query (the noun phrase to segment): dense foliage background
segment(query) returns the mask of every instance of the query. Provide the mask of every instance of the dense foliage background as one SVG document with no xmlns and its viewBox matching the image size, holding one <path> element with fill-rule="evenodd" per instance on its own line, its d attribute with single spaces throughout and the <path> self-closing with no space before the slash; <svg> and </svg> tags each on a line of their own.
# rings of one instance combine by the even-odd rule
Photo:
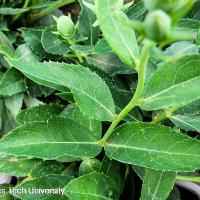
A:
<svg viewBox="0 0 200 200">
<path fill-rule="evenodd" d="M 182 180 L 200 182 L 199 170 L 200 166 L 200 144 L 199 140 L 200 124 L 200 57 L 199 53 L 200 37 L 200 1 L 187 0 L 165 1 L 126 1 L 124 5 L 122 0 L 60 0 L 56 1 L 34 0 L 0 0 L 0 132 L 1 136 L 0 145 L 0 174 L 12 176 L 11 182 L 0 186 L 0 199 L 8 200 L 13 199 L 44 199 L 99 200 L 103 199 L 114 200 L 122 199 L 127 200 L 139 199 L 146 200 L 175 200 L 184 199 L 187 192 L 174 184 L 176 180 Z M 64 194 L 48 194 L 14 193 L 8 192 L 10 188 L 18 189 L 23 188 L 63 189 Z M 192 193 L 191 199 L 195 198 Z"/>
</svg>

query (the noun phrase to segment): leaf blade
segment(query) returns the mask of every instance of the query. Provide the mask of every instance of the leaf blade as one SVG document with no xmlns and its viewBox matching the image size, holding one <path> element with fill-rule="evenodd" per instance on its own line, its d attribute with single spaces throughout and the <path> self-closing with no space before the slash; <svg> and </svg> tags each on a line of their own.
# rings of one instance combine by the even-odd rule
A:
<svg viewBox="0 0 200 200">
<path fill-rule="evenodd" d="M 199 99 L 200 88 L 198 86 L 200 82 L 200 67 L 199 69 L 200 61 L 200 55 L 190 55 L 181 58 L 174 63 L 168 63 L 164 64 L 158 68 L 147 83 L 146 83 L 142 97 L 144 101 L 140 107 L 145 110 L 154 110 L 163 108 L 167 108 L 171 106 L 184 105 L 188 104 Z M 163 77 L 162 79 L 159 77 Z"/>
<path fill-rule="evenodd" d="M 142 192 L 140 200 L 166 200 L 169 195 L 169 194 L 173 188 L 174 182 L 176 177 L 176 173 L 174 172 L 170 172 L 158 171 L 154 170 L 146 169 L 144 179 L 143 181 Z"/>
<path fill-rule="evenodd" d="M 33 156 L 38 158 L 49 159 L 55 159 L 61 156 L 67 155 L 81 157 L 94 157 L 101 151 L 101 147 L 98 144 L 98 138 L 95 138 L 89 130 L 83 126 L 76 123 L 71 120 L 57 117 L 49 119 L 47 122 L 39 122 L 29 123 L 20 127 L 15 129 L 5 136 L 0 142 L 1 146 L 0 148 L 0 152 L 5 153 L 10 155 L 21 156 Z"/>
<path fill-rule="evenodd" d="M 100 26 L 101 29 L 107 41 L 114 51 L 123 61 L 124 62 L 130 66 L 134 67 L 134 63 L 138 63 L 140 52 L 139 54 L 139 49 L 137 43 L 134 31 L 132 28 L 127 26 L 126 23 L 128 23 L 128 18 L 121 10 L 121 9 L 123 5 L 123 1 L 121 0 L 97 0 L 96 2 L 97 16 Z M 110 34 L 112 31 L 112 35 Z"/>
<path fill-rule="evenodd" d="M 200 142 L 197 140 L 176 132 L 167 127 L 145 123 L 133 122 L 128 124 L 120 126 L 119 128 L 115 130 L 113 134 L 108 141 L 107 145 L 105 149 L 107 155 L 121 162 L 138 165 L 149 168 L 159 170 L 180 172 L 189 171 L 193 171 L 200 167 L 199 157 L 200 159 Z"/>
<path fill-rule="evenodd" d="M 112 121 L 114 117 L 115 109 L 114 101 L 108 87 L 105 83 L 99 76 L 88 69 L 83 67 L 79 65 L 72 65 L 64 63 L 51 62 L 45 63 L 32 63 L 24 62 L 21 60 L 7 59 L 12 65 L 23 73 L 31 79 L 39 83 L 40 84 L 58 89 L 69 87 L 72 91 L 74 95 L 74 98 L 80 110 L 87 114 L 93 118 L 102 121 Z"/>
</svg>

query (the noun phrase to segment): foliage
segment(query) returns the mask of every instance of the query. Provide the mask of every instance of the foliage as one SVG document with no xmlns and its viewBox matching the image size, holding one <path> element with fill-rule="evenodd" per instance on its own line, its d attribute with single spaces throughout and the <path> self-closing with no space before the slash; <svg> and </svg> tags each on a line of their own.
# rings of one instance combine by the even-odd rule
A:
<svg viewBox="0 0 200 200">
<path fill-rule="evenodd" d="M 24 0 L 0 0 L 0 135 L 0 173 L 14 177 L 17 181 L 8 185 L 2 185 L 0 189 L 0 199 L 39 199 L 102 200 L 137 199 L 140 193 L 137 189 L 136 175 L 143 180 L 140 200 L 151 200 L 180 199 L 180 192 L 174 184 L 176 180 L 188 180 L 200 182 L 200 143 L 199 139 L 200 127 L 200 56 L 199 52 L 200 38 L 200 2 L 194 0 L 180 1 L 142 0 L 125 2 L 121 0 Z M 81 11 L 75 17 L 72 13 L 65 13 L 71 3 Z M 40 192 L 34 194 L 30 192 L 30 188 L 39 188 Z M 12 193 L 10 189 L 17 191 L 25 190 L 25 193 Z"/>
</svg>

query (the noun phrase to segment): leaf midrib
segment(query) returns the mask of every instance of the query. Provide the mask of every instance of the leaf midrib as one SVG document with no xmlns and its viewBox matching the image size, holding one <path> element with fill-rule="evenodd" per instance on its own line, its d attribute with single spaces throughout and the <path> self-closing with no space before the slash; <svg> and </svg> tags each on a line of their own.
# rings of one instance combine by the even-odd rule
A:
<svg viewBox="0 0 200 200">
<path fill-rule="evenodd" d="M 120 148 L 127 149 L 136 150 L 144 152 L 144 151 L 148 153 L 166 154 L 169 154 L 170 156 L 172 155 L 176 155 L 179 156 L 177 155 L 188 156 L 195 156 L 200 157 L 200 155 L 196 154 L 181 153 L 173 152 L 162 151 L 158 150 L 148 149 L 131 146 L 128 146 L 116 144 L 108 143 L 106 147 L 108 148 L 110 147 L 117 148 L 119 149 L 114 150 L 116 151 L 112 153 L 114 153 L 120 149 Z"/>
</svg>

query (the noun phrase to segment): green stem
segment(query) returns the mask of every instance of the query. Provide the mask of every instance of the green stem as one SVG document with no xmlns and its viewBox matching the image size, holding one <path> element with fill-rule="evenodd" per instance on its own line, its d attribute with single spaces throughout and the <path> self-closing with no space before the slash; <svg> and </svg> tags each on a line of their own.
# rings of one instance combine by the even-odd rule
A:
<svg viewBox="0 0 200 200">
<path fill-rule="evenodd" d="M 29 5 L 30 0 L 26 0 L 22 8 L 24 9 L 28 7 L 27 6 Z M 12 20 L 12 24 L 13 23 L 22 15 L 20 14 L 16 15 L 15 15 Z"/>
<path fill-rule="evenodd" d="M 119 123 L 134 107 L 139 105 L 141 102 L 141 101 L 140 97 L 143 91 L 145 81 L 146 69 L 147 64 L 149 57 L 149 51 L 151 46 L 149 43 L 145 43 L 143 48 L 140 62 L 138 68 L 137 66 L 138 74 L 138 83 L 136 91 L 132 99 L 128 104 L 121 112 L 119 115 L 117 115 L 109 128 L 102 139 L 101 139 L 99 143 L 103 146 L 105 145 L 107 140 L 110 136 L 116 127 Z"/>
<path fill-rule="evenodd" d="M 49 13 L 50 12 L 63 6 L 71 3 L 75 2 L 75 0 L 61 0 L 59 1 L 51 6 L 50 6 L 47 8 L 36 14 L 32 16 L 31 21 L 32 23 L 38 20 Z"/>
<path fill-rule="evenodd" d="M 189 181 L 200 183 L 200 177 L 194 176 L 183 176 L 177 175 L 176 178 L 176 180 L 180 180 Z"/>
<path fill-rule="evenodd" d="M 174 111 L 175 111 L 182 106 L 173 106 L 175 107 L 170 107 L 172 108 L 167 109 L 162 113 L 158 116 L 153 119 L 153 120 L 149 123 L 154 124 L 161 122 L 161 121 L 170 117 Z"/>
</svg>

